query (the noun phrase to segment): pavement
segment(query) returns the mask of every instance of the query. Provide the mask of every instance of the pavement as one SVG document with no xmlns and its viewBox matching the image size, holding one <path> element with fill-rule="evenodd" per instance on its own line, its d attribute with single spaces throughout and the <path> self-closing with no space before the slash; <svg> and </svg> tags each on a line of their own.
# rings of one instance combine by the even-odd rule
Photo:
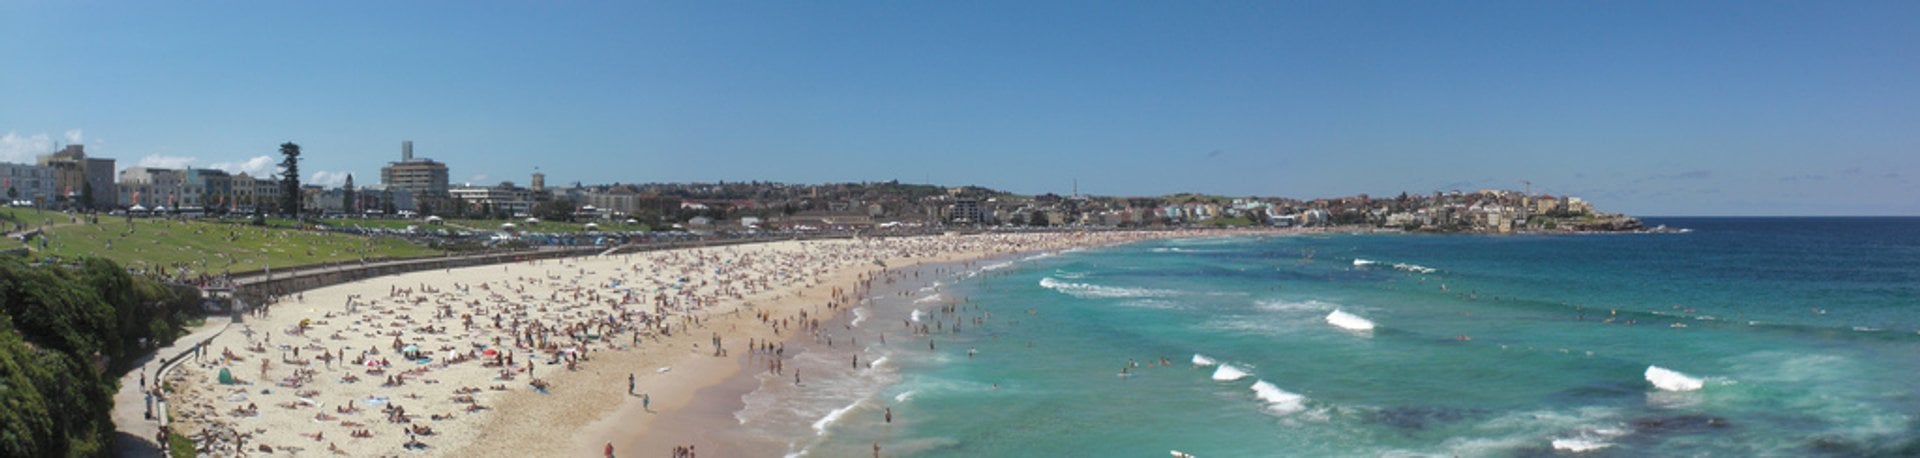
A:
<svg viewBox="0 0 1920 458">
<path fill-rule="evenodd" d="M 140 379 L 144 372 L 148 386 L 158 384 L 161 377 L 154 373 L 166 361 L 191 352 L 196 345 L 209 340 L 227 330 L 233 320 L 228 316 L 209 316 L 203 325 L 190 334 L 175 340 L 173 344 L 160 348 L 136 361 L 138 370 L 130 371 L 121 378 L 120 389 L 114 395 L 114 407 L 110 415 L 117 430 L 113 445 L 115 457 L 164 457 L 156 437 L 161 424 L 160 413 L 165 411 L 164 403 L 156 398 L 154 408 L 155 418 L 146 417 L 146 402 Z"/>
</svg>

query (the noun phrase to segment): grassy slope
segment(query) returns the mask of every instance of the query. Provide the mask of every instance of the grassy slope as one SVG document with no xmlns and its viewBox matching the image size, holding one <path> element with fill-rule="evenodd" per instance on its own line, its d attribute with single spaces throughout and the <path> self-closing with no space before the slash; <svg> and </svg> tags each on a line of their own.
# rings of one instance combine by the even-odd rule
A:
<svg viewBox="0 0 1920 458">
<path fill-rule="evenodd" d="M 371 258 L 424 256 L 441 253 L 434 249 L 397 239 L 363 237 L 336 233 L 257 227 L 209 222 L 133 219 L 130 231 L 127 219 L 103 217 L 98 225 L 87 224 L 54 228 L 50 231 L 52 238 L 46 250 L 35 252 L 36 256 L 50 255 L 66 258 L 85 256 L 105 257 L 130 267 L 168 267 L 186 263 L 189 271 L 215 273 L 257 270 L 265 266 L 282 267 Z"/>
</svg>

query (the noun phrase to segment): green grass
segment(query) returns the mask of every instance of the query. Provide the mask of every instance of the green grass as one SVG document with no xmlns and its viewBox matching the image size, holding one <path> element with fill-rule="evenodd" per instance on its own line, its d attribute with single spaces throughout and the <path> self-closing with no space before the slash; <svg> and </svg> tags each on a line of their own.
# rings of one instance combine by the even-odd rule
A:
<svg viewBox="0 0 1920 458">
<path fill-rule="evenodd" d="M 1253 225 L 1253 221 L 1245 217 L 1220 217 L 1205 221 L 1206 225 L 1217 227 L 1232 227 L 1249 226 Z"/>
<path fill-rule="evenodd" d="M 197 455 L 193 441 L 189 438 L 179 433 L 170 433 L 168 439 L 171 457 L 176 458 L 195 458 Z"/>
<path fill-rule="evenodd" d="M 5 222 L 4 227 L 0 227 L 0 232 L 12 232 L 14 222 L 25 224 L 29 228 L 38 227 L 44 224 L 63 224 L 70 221 L 70 215 L 56 211 L 14 207 L 2 207 L 0 211 L 0 221 Z"/>
<path fill-rule="evenodd" d="M 184 265 L 190 272 L 215 274 L 258 270 L 268 266 L 276 268 L 362 259 L 429 256 L 442 253 L 432 248 L 393 238 L 373 238 L 337 233 L 195 221 L 175 221 L 134 218 L 130 227 L 127 219 L 102 217 L 100 224 L 86 224 L 52 228 L 49 246 L 33 255 L 67 258 L 90 256 L 109 258 L 131 268 L 139 267 L 172 269 Z"/>
</svg>

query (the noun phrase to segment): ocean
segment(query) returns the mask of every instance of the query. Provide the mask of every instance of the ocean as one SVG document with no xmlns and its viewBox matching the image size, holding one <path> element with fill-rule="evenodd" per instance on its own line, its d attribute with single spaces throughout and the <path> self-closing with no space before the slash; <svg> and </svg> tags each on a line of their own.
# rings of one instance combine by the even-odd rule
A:
<svg viewBox="0 0 1920 458">
<path fill-rule="evenodd" d="M 735 416 L 743 433 L 765 439 L 789 456 L 870 456 L 876 442 L 884 456 L 1167 456 L 1174 450 L 1202 457 L 1330 456 L 1920 456 L 1920 218 L 1653 218 L 1647 222 L 1691 231 L 1659 234 L 1493 235 L 1351 234 L 1174 239 L 916 269 L 905 281 L 882 287 L 812 342 L 797 343 L 788 365 L 810 377 L 798 387 L 786 375 L 762 374 Z"/>
</svg>

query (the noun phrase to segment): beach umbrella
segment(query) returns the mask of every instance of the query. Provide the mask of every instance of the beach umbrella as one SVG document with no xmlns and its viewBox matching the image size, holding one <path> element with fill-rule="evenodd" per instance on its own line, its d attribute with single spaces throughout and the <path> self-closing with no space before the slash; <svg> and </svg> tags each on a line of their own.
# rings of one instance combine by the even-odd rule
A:
<svg viewBox="0 0 1920 458">
<path fill-rule="evenodd" d="M 419 349 L 417 345 L 408 345 L 401 351 L 410 353 L 413 352 L 417 352 Z"/>
<path fill-rule="evenodd" d="M 484 349 L 483 354 L 487 356 L 496 356 L 499 352 L 493 348 L 489 348 L 485 350 Z"/>
<path fill-rule="evenodd" d="M 219 383 L 226 385 L 234 384 L 234 380 L 228 368 L 222 368 L 219 373 L 218 376 Z"/>
<path fill-rule="evenodd" d="M 367 367 L 377 367 L 380 365 L 379 360 L 369 359 L 363 364 Z"/>
</svg>

